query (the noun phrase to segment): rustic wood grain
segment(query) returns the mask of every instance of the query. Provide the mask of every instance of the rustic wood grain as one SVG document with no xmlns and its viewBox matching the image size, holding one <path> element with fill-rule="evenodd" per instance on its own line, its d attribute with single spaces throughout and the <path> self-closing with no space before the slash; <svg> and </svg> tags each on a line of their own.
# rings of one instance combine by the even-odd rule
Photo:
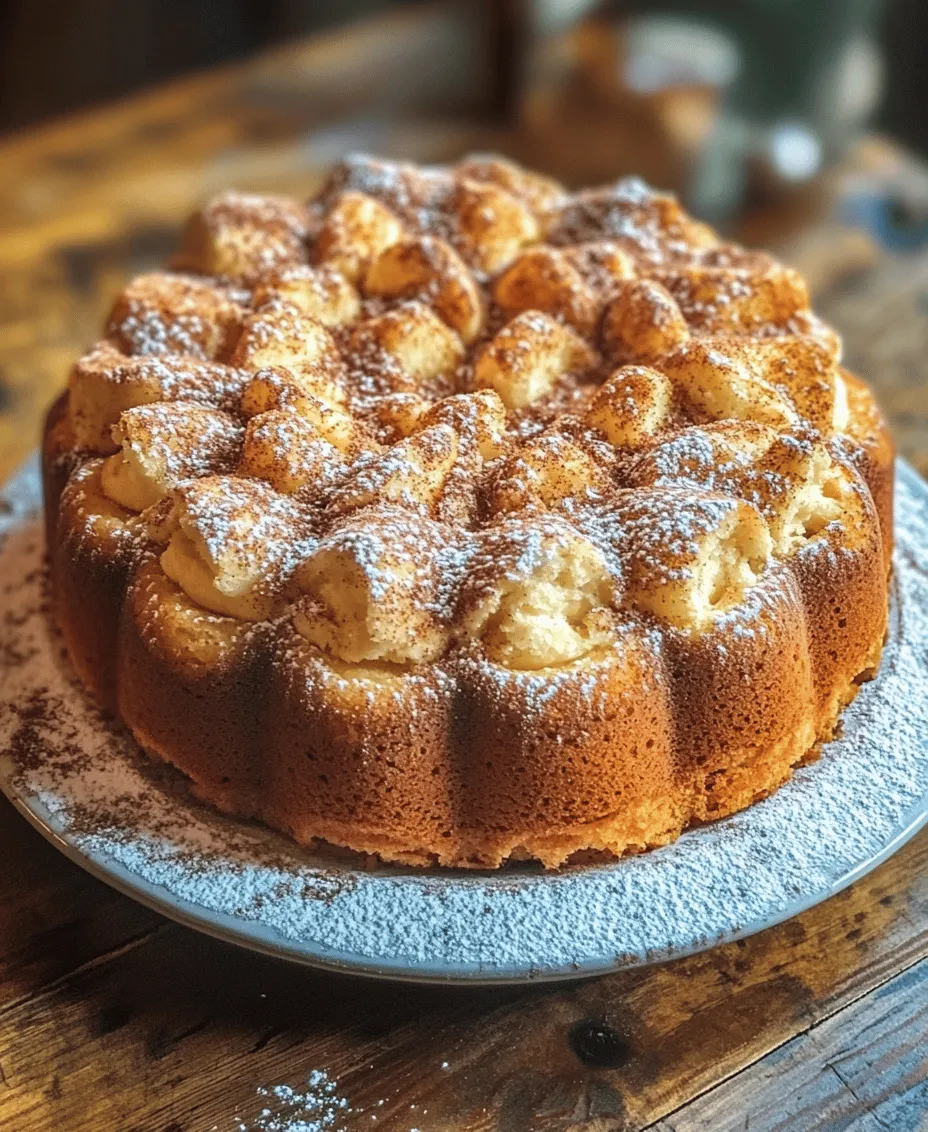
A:
<svg viewBox="0 0 928 1132">
<path fill-rule="evenodd" d="M 91 956 L 64 936 L 57 964 L 68 972 L 49 984 L 39 972 L 35 991 L 0 1008 L 0 1128 L 122 1128 L 200 1132 L 248 1127 L 268 1103 L 257 1089 L 286 1083 L 298 1089 L 313 1071 L 326 1071 L 351 1108 L 343 1126 L 397 1129 L 639 1129 L 727 1078 L 731 1078 L 795 1036 L 870 999 L 873 988 L 891 987 L 898 972 L 914 971 L 928 951 L 928 835 L 922 835 L 871 876 L 818 908 L 755 937 L 688 959 L 590 982 L 531 988 L 437 988 L 373 983 L 304 970 L 231 948 L 171 924 Z M 912 1048 L 900 1051 L 899 1095 L 918 1099 L 928 1068 L 914 1053 L 923 1019 L 914 1018 L 901 1036 Z M 53 858 L 44 863 L 36 914 L 52 915 L 73 878 Z M 893 1038 L 876 1004 L 844 1032 L 849 1049 Z M 90 912 L 89 936 L 108 929 L 113 910 L 102 903 Z M 715 1124 L 681 1123 L 678 1131 Z"/>
<path fill-rule="evenodd" d="M 0 1129 L 189 1132 L 286 1132 L 281 1098 L 258 1091 L 283 1084 L 302 1090 L 313 1071 L 325 1071 L 333 1085 L 327 1109 L 304 1114 L 325 1128 L 478 1132 L 624 1132 L 631 1129 L 848 1128 L 905 1132 L 926 1125 L 928 833 L 922 834 L 879 870 L 843 894 L 775 929 L 693 958 L 588 982 L 549 987 L 466 989 L 394 986 L 315 973 L 251 955 L 170 924 L 91 879 L 50 849 L 5 802 L 0 817 Z M 226 185 L 307 193 L 332 157 L 349 147 L 440 161 L 469 147 L 518 141 L 456 119 L 422 118 L 458 95 L 458 77 L 442 68 L 450 50 L 475 66 L 472 46 L 443 14 L 455 4 L 429 6 L 176 84 L 105 110 L 24 134 L 0 146 L 0 479 L 33 447 L 42 409 L 58 390 L 73 356 L 94 337 L 114 293 L 126 277 L 165 258 L 185 213 L 203 196 Z M 836 230 L 833 216 L 791 243 L 786 252 L 817 281 L 819 307 L 844 330 L 848 359 L 877 386 L 905 454 L 928 472 L 928 394 L 925 381 L 928 252 L 892 257 Z"/>
<path fill-rule="evenodd" d="M 7 866 L 0 870 L 0 1010 L 101 956 L 138 941 L 163 923 L 161 918 L 97 882 L 65 859 L 21 819 L 4 799 L 0 805 L 0 858 Z"/>
<path fill-rule="evenodd" d="M 668 1132 L 737 1132 L 748 1127 L 752 1132 L 772 1132 L 798 1126 L 804 1129 L 852 1128 L 869 1131 L 915 1132 L 925 1128 L 928 1109 L 928 960 L 923 960 L 865 997 L 777 1049 L 749 1068 L 666 1119 L 659 1127 Z"/>
</svg>

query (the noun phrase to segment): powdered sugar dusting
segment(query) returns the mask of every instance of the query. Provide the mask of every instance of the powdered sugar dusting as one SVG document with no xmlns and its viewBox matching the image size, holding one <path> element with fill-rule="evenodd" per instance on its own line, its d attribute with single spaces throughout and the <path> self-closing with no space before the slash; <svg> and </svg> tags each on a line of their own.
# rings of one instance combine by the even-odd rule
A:
<svg viewBox="0 0 928 1132">
<path fill-rule="evenodd" d="M 240 942 L 304 961 L 385 974 L 480 979 L 555 977 L 598 972 L 696 950 L 782 919 L 829 894 L 892 850 L 924 821 L 928 807 L 928 488 L 902 464 L 898 475 L 896 566 L 891 634 L 878 679 L 865 687 L 844 717 L 844 734 L 771 798 L 721 822 L 688 832 L 671 846 L 606 865 L 569 868 L 550 875 L 517 866 L 486 874 L 367 866 L 351 856 L 308 852 L 268 830 L 219 816 L 189 797 L 167 770 L 144 759 L 118 726 L 100 716 L 74 682 L 43 611 L 38 476 L 32 465 L 11 485 L 0 513 L 0 660 L 6 701 L 0 706 L 0 748 L 4 753 L 3 789 L 60 836 L 83 863 L 163 910 Z M 347 1119 L 338 1089 L 320 1081 L 271 1087 L 259 1100 L 258 1132 L 339 1128 Z"/>
<path fill-rule="evenodd" d="M 286 1084 L 259 1087 L 256 1093 L 263 1105 L 255 1119 L 247 1122 L 239 1121 L 235 1127 L 237 1132 L 337 1132 L 347 1127 L 345 1122 L 352 1112 L 345 1097 L 340 1095 L 337 1084 L 325 1070 L 314 1069 L 309 1074 L 304 1087 L 296 1089 Z"/>
</svg>

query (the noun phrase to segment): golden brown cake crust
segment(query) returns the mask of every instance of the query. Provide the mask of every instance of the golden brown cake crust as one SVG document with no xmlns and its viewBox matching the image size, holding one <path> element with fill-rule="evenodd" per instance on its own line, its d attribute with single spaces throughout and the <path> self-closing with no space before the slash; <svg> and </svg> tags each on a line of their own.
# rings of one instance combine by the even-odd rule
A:
<svg viewBox="0 0 928 1132">
<path fill-rule="evenodd" d="M 552 868 L 582 853 L 636 853 L 671 840 L 689 825 L 737 811 L 775 789 L 833 733 L 841 710 L 878 665 L 886 627 L 892 528 L 893 446 L 867 384 L 840 367 L 840 338 L 812 313 L 802 277 L 765 254 L 727 244 L 666 197 L 633 180 L 576 193 L 496 157 L 477 155 L 452 167 L 424 169 L 355 156 L 340 164 L 312 202 L 225 192 L 192 218 L 174 271 L 138 276 L 116 300 L 102 340 L 72 369 L 68 391 L 49 413 L 44 444 L 46 510 L 56 617 L 80 677 L 104 706 L 119 713 L 145 749 L 183 770 L 201 797 L 226 811 L 260 819 L 305 843 L 321 839 L 404 863 L 489 867 L 531 856 Z"/>
</svg>

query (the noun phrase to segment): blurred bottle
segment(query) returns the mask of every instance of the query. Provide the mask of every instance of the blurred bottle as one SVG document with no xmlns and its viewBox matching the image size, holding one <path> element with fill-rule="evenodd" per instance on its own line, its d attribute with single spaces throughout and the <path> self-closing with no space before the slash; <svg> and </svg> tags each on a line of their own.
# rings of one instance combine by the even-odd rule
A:
<svg viewBox="0 0 928 1132">
<path fill-rule="evenodd" d="M 572 183 L 601 180 L 634 171 L 659 184 L 679 190 L 697 214 L 720 223 L 736 214 L 749 195 L 777 196 L 809 182 L 829 165 L 839 160 L 861 133 L 878 100 L 881 87 L 881 62 L 874 35 L 882 0 L 664 0 L 658 3 L 596 3 L 591 0 L 536 0 L 529 8 L 533 31 L 520 114 L 535 158 Z"/>
<path fill-rule="evenodd" d="M 824 168 L 839 161 L 859 137 L 878 100 L 881 86 L 881 61 L 873 35 L 880 0 L 745 0 L 737 5 L 717 4 L 719 21 L 727 15 L 726 29 L 740 56 L 737 72 L 726 88 L 718 113 L 695 168 L 687 193 L 692 208 L 709 219 L 722 220 L 738 210 L 753 179 L 769 192 L 809 181 Z"/>
</svg>

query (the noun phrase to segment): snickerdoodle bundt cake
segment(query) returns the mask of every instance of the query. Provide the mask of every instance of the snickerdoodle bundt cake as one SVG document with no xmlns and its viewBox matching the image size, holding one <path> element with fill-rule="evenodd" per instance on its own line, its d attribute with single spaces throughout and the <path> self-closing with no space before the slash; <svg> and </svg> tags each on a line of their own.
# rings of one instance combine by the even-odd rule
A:
<svg viewBox="0 0 928 1132">
<path fill-rule="evenodd" d="M 840 367 L 840 338 L 811 312 L 803 278 L 767 255 L 730 244 L 636 179 L 577 193 L 493 156 L 430 169 L 354 156 L 338 165 L 312 202 L 225 192 L 193 216 L 171 270 L 138 276 L 116 300 L 103 337 L 73 368 L 67 393 L 50 413 L 44 459 L 55 612 L 78 673 L 102 704 L 118 713 L 147 751 L 181 768 L 202 798 L 229 812 L 258 818 L 307 844 L 317 838 L 400 862 L 494 867 L 510 857 L 533 857 L 552 867 L 583 851 L 636 852 L 671 840 L 689 825 L 739 810 L 773 790 L 834 731 L 840 711 L 878 664 L 886 626 L 893 448 L 868 387 Z"/>
</svg>

